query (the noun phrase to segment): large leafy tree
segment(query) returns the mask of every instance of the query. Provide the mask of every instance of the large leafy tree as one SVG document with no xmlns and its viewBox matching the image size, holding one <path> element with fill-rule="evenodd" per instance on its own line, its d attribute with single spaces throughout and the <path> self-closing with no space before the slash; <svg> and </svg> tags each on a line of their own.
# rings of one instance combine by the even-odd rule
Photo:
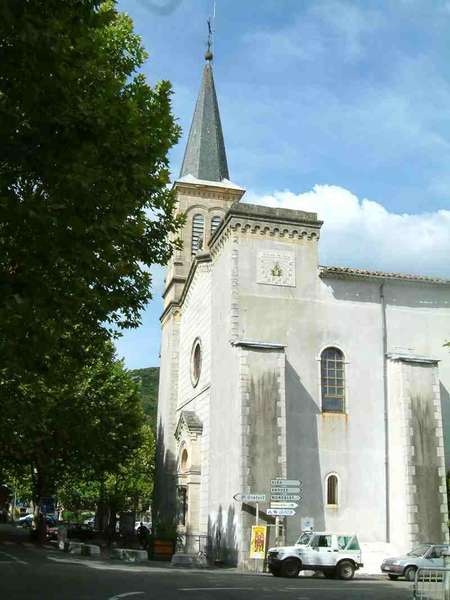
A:
<svg viewBox="0 0 450 600">
<path fill-rule="evenodd" d="M 22 383 L 41 375 L 61 377 L 56 366 L 62 354 L 66 354 L 66 367 L 78 368 L 97 344 L 101 345 L 114 327 L 133 327 L 139 323 L 139 312 L 150 298 L 150 276 L 146 265 L 168 261 L 179 222 L 174 211 L 174 198 L 167 185 L 169 179 L 167 153 L 180 134 L 170 109 L 170 84 L 164 81 L 152 89 L 138 71 L 147 57 L 129 17 L 118 12 L 112 0 L 3 0 L 0 4 L 0 362 L 3 378 L 20 378 Z"/>
<path fill-rule="evenodd" d="M 41 386 L 24 384 L 16 392 L 12 387 L 11 392 L 16 394 L 17 403 L 5 403 L 2 413 L 2 430 L 13 428 L 15 435 L 10 437 L 8 446 L 3 448 L 1 460 L 3 465 L 20 473 L 26 464 L 32 482 L 33 498 L 37 506 L 42 496 L 53 495 L 59 486 L 67 482 L 82 479 L 86 474 L 115 472 L 142 445 L 144 435 L 142 427 L 144 418 L 138 387 L 120 362 L 115 359 L 109 343 L 98 356 L 64 384 L 57 382 L 53 387 L 44 381 Z"/>
<path fill-rule="evenodd" d="M 35 499 L 52 492 L 64 475 L 96 465 L 96 469 L 110 470 L 138 446 L 141 438 L 139 402 L 134 384 L 113 359 L 108 342 L 114 330 L 139 325 L 139 312 L 151 297 L 151 282 L 147 265 L 166 262 L 172 251 L 180 221 L 175 215 L 174 196 L 167 186 L 169 179 L 167 153 L 180 134 L 170 109 L 170 84 L 165 81 L 152 88 L 138 71 L 147 57 L 128 17 L 118 12 L 113 0 L 3 0 L 0 4 L 0 402 L 3 410 L 0 431 L 0 455 L 5 463 L 31 469 Z"/>
<path fill-rule="evenodd" d="M 97 510 L 97 525 L 101 530 L 108 529 L 114 533 L 116 522 L 116 514 L 120 511 L 142 511 L 147 509 L 151 501 L 153 487 L 154 457 L 154 438 L 152 428 L 148 422 L 144 421 L 141 427 L 141 443 L 120 462 L 110 466 L 109 470 L 101 470 L 94 464 L 91 469 L 85 469 L 74 477 L 68 477 L 58 491 L 58 496 L 63 506 L 67 509 L 75 511 L 85 509 Z"/>
</svg>

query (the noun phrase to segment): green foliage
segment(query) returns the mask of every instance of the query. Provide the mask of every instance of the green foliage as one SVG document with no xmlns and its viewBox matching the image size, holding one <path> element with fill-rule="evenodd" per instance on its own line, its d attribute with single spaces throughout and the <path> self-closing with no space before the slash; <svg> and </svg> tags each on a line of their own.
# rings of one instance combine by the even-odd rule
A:
<svg viewBox="0 0 450 600">
<path fill-rule="evenodd" d="M 144 412 L 152 426 L 154 433 L 156 430 L 156 418 L 159 378 L 159 367 L 151 367 L 147 368 L 130 370 L 129 372 L 134 381 L 138 383 L 140 395 L 142 399 Z"/>
<path fill-rule="evenodd" d="M 105 327 L 137 327 L 141 310 L 150 297 L 150 275 L 144 265 L 166 262 L 171 254 L 180 220 L 175 216 L 175 198 L 167 186 L 169 179 L 167 151 L 178 140 L 179 130 L 170 111 L 171 84 L 163 81 L 152 89 L 138 71 L 147 56 L 128 16 L 117 12 L 113 1 L 95 0 L 31 0 L 27 1 L 3 0 L 0 9 L 0 220 L 0 361 L 3 377 L 19 377 L 34 384 L 38 373 L 60 377 L 54 363 L 63 353 L 74 362 L 83 360 L 111 334 Z"/>
<path fill-rule="evenodd" d="M 141 443 L 120 462 L 104 471 L 95 467 L 66 482 L 59 491 L 59 499 L 66 508 L 78 514 L 80 510 L 94 509 L 101 503 L 107 506 L 113 514 L 119 511 L 145 509 L 149 506 L 153 489 L 154 455 L 154 438 L 152 430 L 149 424 L 142 422 L 139 430 L 141 437 Z"/>
<path fill-rule="evenodd" d="M 175 216 L 175 197 L 170 191 L 167 152 L 180 136 L 170 106 L 171 86 L 165 81 L 151 88 L 139 70 L 147 56 L 128 16 L 119 13 L 113 0 L 3 0 L 0 5 L 0 400 L 2 409 L 0 436 L 0 461 L 10 469 L 25 469 L 31 474 L 35 498 L 52 493 L 66 481 L 91 474 L 116 473 L 143 442 L 143 418 L 137 386 L 114 358 L 109 343 L 114 331 L 139 325 L 139 313 L 151 297 L 151 279 L 146 266 L 167 261 L 177 243 L 176 234 L 182 220 Z"/>
<path fill-rule="evenodd" d="M 150 505 L 153 488 L 154 459 L 154 437 L 150 425 L 142 424 L 142 443 L 129 458 L 120 465 L 118 469 L 104 475 L 104 498 L 111 507 L 116 511 L 145 509 Z"/>
<path fill-rule="evenodd" d="M 78 478 L 85 472 L 97 472 L 112 471 L 142 444 L 142 432 L 141 427 L 144 417 L 137 387 L 119 361 L 115 360 L 111 346 L 107 345 L 103 350 L 102 354 L 64 384 L 33 386 L 23 385 L 16 392 L 16 402 L 6 403 L 3 407 L 3 423 L 7 426 L 0 429 L 0 438 L 3 443 L 2 460 L 4 464 L 17 465 L 28 465 L 36 497 L 54 493 L 58 485 L 74 477 Z"/>
</svg>

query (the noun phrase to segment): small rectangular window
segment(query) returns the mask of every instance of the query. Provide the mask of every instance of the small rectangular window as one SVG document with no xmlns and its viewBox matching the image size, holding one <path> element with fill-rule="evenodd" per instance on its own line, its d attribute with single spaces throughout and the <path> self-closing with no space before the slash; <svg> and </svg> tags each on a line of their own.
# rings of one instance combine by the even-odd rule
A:
<svg viewBox="0 0 450 600">
<path fill-rule="evenodd" d="M 359 551 L 360 549 L 359 543 L 357 537 L 355 536 L 354 535 L 346 549 L 348 550 L 354 550 Z"/>
<path fill-rule="evenodd" d="M 338 547 L 340 550 L 344 550 L 347 546 L 347 545 L 351 540 L 352 539 L 351 536 L 337 536 L 337 543 Z"/>
<path fill-rule="evenodd" d="M 327 547 L 331 548 L 332 544 L 332 539 L 331 535 L 318 535 L 316 536 L 315 536 L 311 543 L 312 548 L 313 547 Z"/>
</svg>

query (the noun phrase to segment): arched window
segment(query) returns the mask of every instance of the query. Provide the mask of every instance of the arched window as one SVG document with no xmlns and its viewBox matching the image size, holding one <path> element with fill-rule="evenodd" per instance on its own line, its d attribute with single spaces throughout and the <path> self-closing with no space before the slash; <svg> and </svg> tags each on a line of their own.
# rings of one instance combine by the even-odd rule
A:
<svg viewBox="0 0 450 600">
<path fill-rule="evenodd" d="M 180 469 L 181 473 L 185 473 L 187 469 L 188 461 L 188 453 L 185 447 L 182 452 L 181 458 Z"/>
<path fill-rule="evenodd" d="M 187 486 L 178 486 L 178 506 L 179 504 L 178 513 L 178 520 L 180 525 L 186 526 L 188 511 L 188 491 Z"/>
<path fill-rule="evenodd" d="M 223 219 L 219 216 L 213 216 L 211 220 L 211 236 L 213 236 L 215 232 L 218 228 L 222 220 Z"/>
<path fill-rule="evenodd" d="M 329 474 L 326 479 L 326 498 L 327 502 L 326 502 L 328 506 L 338 506 L 338 496 L 339 492 L 338 485 L 338 477 L 334 474 Z"/>
<path fill-rule="evenodd" d="M 203 247 L 204 229 L 204 218 L 202 214 L 197 214 L 193 216 L 192 225 L 192 234 L 191 251 L 193 255 L 197 253 Z"/>
<path fill-rule="evenodd" d="M 325 348 L 321 355 L 321 382 L 322 412 L 344 412 L 345 408 L 345 385 L 344 356 L 342 351 L 335 347 Z"/>
</svg>

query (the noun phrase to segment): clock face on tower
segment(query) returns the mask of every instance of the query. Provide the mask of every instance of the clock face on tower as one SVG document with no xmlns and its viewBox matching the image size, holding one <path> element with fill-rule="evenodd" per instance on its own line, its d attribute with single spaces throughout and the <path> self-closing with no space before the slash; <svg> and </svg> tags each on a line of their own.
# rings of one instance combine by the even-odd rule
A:
<svg viewBox="0 0 450 600">
<path fill-rule="evenodd" d="M 286 251 L 262 251 L 258 253 L 257 262 L 257 283 L 272 285 L 295 287 L 295 253 Z"/>
</svg>

